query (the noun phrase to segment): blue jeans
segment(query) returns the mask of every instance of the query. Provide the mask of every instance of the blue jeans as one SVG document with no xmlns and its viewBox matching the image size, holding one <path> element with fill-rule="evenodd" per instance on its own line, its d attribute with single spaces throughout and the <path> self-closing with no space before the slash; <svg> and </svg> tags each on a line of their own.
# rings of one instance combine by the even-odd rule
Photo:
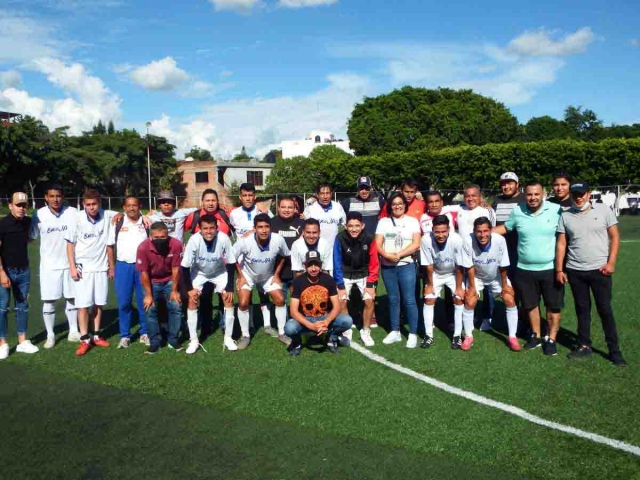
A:
<svg viewBox="0 0 640 480">
<path fill-rule="evenodd" d="M 165 299 L 169 328 L 168 342 L 172 345 L 178 344 L 178 337 L 181 325 L 182 311 L 180 306 L 177 302 L 169 300 L 173 285 L 172 280 L 167 282 L 155 283 L 151 283 L 154 303 L 149 309 L 146 316 L 146 321 L 150 340 L 151 348 L 156 348 L 160 346 L 162 338 L 158 320 L 158 311 L 157 304 L 160 299 Z"/>
<path fill-rule="evenodd" d="M 131 303 L 132 294 L 135 289 L 137 307 L 140 327 L 139 334 L 142 335 L 147 334 L 146 316 L 143 305 L 144 291 L 140 279 L 140 274 L 136 269 L 136 264 L 117 261 L 115 267 L 115 287 L 118 304 L 120 338 L 130 337 L 131 318 L 133 309 Z"/>
<path fill-rule="evenodd" d="M 290 318 L 289 305 L 290 291 L 290 287 L 293 283 L 293 279 L 285 281 L 282 282 L 282 289 L 284 297 L 285 304 L 286 310 L 286 320 L 288 321 Z"/>
<path fill-rule="evenodd" d="M 388 297 L 391 331 L 400 331 L 400 300 L 402 302 L 411 334 L 416 334 L 418 326 L 418 310 L 415 296 L 416 280 L 416 274 L 415 265 L 413 263 L 401 266 L 382 266 L 381 270 L 382 276 L 387 292 Z"/>
<path fill-rule="evenodd" d="M 22 335 L 27 333 L 28 325 L 28 298 L 30 283 L 30 269 L 7 268 L 6 273 L 12 283 L 9 288 L 0 287 L 0 339 L 6 339 L 9 306 L 11 291 L 13 292 L 16 316 L 17 335 Z"/>
<path fill-rule="evenodd" d="M 353 323 L 351 316 L 340 313 L 337 317 L 329 326 L 328 332 L 331 339 L 336 341 L 342 333 L 350 329 Z M 285 334 L 292 339 L 292 344 L 299 345 L 301 341 L 300 336 L 304 333 L 315 333 L 293 319 L 289 319 L 285 325 Z M 306 320 L 312 323 L 316 323 L 325 319 L 327 315 L 316 318 L 310 317 L 305 317 Z"/>
</svg>

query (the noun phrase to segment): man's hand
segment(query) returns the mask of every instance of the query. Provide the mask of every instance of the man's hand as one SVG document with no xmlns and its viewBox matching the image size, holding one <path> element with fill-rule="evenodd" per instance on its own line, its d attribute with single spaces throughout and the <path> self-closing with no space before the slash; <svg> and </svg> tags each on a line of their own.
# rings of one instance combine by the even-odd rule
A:
<svg viewBox="0 0 640 480">
<path fill-rule="evenodd" d="M 181 298 L 179 293 L 177 292 L 179 291 L 171 291 L 169 299 L 170 302 L 173 301 L 179 305 L 181 305 Z"/>
<path fill-rule="evenodd" d="M 112 217 L 111 224 L 112 225 L 116 225 L 124 216 L 124 214 L 122 213 L 117 213 L 116 215 Z"/>
<path fill-rule="evenodd" d="M 564 285 L 568 280 L 567 275 L 563 272 L 556 272 L 556 282 L 561 285 Z"/>
<path fill-rule="evenodd" d="M 154 306 L 154 301 L 152 296 L 150 295 L 145 295 L 144 299 L 143 300 L 143 307 L 146 313 L 147 312 L 148 312 L 151 307 Z"/>
<path fill-rule="evenodd" d="M 78 271 L 76 267 L 71 267 L 70 270 L 70 274 L 71 278 L 75 281 L 79 281 L 79 280 L 81 277 L 81 275 L 79 271 Z"/>
<path fill-rule="evenodd" d="M 313 328 L 315 331 L 317 335 L 322 335 L 328 331 L 328 329 L 323 320 L 322 322 L 316 322 L 312 324 Z"/>
<path fill-rule="evenodd" d="M 244 285 L 248 285 L 248 284 L 244 276 L 242 275 L 240 275 L 237 279 L 236 283 L 236 287 L 239 293 L 240 289 L 241 290 Z"/>
<path fill-rule="evenodd" d="M 251 230 L 249 231 L 244 234 L 243 234 L 241 238 L 245 238 L 250 236 L 254 234 L 255 230 Z"/>
<path fill-rule="evenodd" d="M 344 301 L 346 301 L 348 298 L 345 287 L 341 289 L 338 289 L 338 296 L 339 300 Z"/>
<path fill-rule="evenodd" d="M 188 292 L 188 294 L 189 298 L 195 303 L 197 304 L 199 300 L 201 293 L 200 291 L 196 289 L 193 289 Z"/>
<path fill-rule="evenodd" d="M 0 271 L 0 283 L 2 287 L 6 288 L 10 288 L 11 284 L 10 278 L 8 276 L 4 270 Z"/>
<path fill-rule="evenodd" d="M 433 285 L 431 284 L 427 284 L 424 288 L 423 294 L 426 298 L 429 295 L 435 295 L 435 291 Z"/>
<path fill-rule="evenodd" d="M 152 223 L 152 222 L 148 216 L 144 215 L 142 215 L 142 222 L 146 229 L 149 229 Z"/>
<path fill-rule="evenodd" d="M 228 304 L 233 302 L 233 292 L 229 292 L 225 291 L 222 293 L 222 297 L 223 303 L 227 303 Z"/>
<path fill-rule="evenodd" d="M 464 300 L 466 293 L 465 289 L 463 288 L 458 288 L 460 289 L 456 289 L 454 293 L 454 296 L 458 297 L 460 300 Z"/>
<path fill-rule="evenodd" d="M 115 267 L 111 266 L 108 271 L 108 276 L 109 280 L 114 280 L 115 274 Z"/>
<path fill-rule="evenodd" d="M 611 276 L 614 274 L 615 270 L 615 266 L 613 263 L 609 262 L 604 266 L 599 269 L 602 274 L 606 276 Z"/>
</svg>

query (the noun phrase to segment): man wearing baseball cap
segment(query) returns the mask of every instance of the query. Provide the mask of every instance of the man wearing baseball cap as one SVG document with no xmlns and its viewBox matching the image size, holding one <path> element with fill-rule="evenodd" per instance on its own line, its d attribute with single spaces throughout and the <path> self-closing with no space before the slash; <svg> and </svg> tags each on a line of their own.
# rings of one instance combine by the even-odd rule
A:
<svg viewBox="0 0 640 480">
<path fill-rule="evenodd" d="M 346 214 L 353 212 L 359 212 L 363 218 L 366 232 L 371 235 L 375 234 L 379 216 L 384 202 L 380 196 L 372 191 L 372 183 L 369 176 L 359 176 L 356 183 L 357 196 L 342 200 L 342 206 Z"/>
<path fill-rule="evenodd" d="M 601 319 L 609 352 L 609 358 L 615 366 L 625 366 L 626 362 L 620 351 L 617 330 L 611 304 L 612 292 L 612 277 L 614 273 L 620 244 L 618 222 L 612 209 L 602 204 L 591 205 L 590 200 L 590 189 L 587 182 L 573 182 L 570 189 L 573 204 L 572 208 L 562 213 L 557 229 L 556 256 L 555 261 L 557 282 L 564 284 L 567 280 L 572 290 L 577 318 L 579 343 L 578 348 L 568 355 L 568 359 L 582 359 L 592 356 L 591 327 L 591 292 L 595 300 L 597 310 Z"/>
<path fill-rule="evenodd" d="M 188 216 L 199 209 L 196 208 L 185 208 L 176 210 L 176 198 L 170 190 L 160 190 L 157 195 L 157 203 L 159 210 L 149 217 L 152 222 L 162 221 L 168 228 L 169 236 L 176 239 L 182 243 L 183 241 L 185 222 Z"/>
<path fill-rule="evenodd" d="M 342 346 L 349 346 L 349 342 L 345 337 L 341 337 L 344 332 L 350 329 L 353 323 L 350 316 L 342 313 L 342 305 L 338 295 L 336 283 L 330 275 L 322 271 L 322 259 L 319 251 L 311 250 L 305 255 L 305 274 L 294 279 L 290 307 L 290 313 L 291 319 L 285 324 L 285 334 L 292 339 L 288 349 L 290 356 L 299 356 L 302 345 L 301 337 L 302 333 L 310 333 L 319 336 L 326 334 L 326 348 L 333 354 L 339 353 L 338 344 Z"/>
</svg>

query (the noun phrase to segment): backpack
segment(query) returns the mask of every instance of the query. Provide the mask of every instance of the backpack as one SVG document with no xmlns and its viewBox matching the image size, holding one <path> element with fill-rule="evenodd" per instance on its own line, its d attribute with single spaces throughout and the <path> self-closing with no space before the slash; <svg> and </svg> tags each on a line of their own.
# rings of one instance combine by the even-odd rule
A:
<svg viewBox="0 0 640 480">
<path fill-rule="evenodd" d="M 193 213 L 193 217 L 190 232 L 192 235 L 196 233 L 196 229 L 198 225 L 199 220 L 201 216 L 201 209 L 200 209 Z M 222 219 L 227 225 L 229 227 L 230 233 L 234 233 L 236 231 L 231 224 L 228 216 L 224 209 L 220 208 L 219 207 L 218 211 Z"/>
</svg>

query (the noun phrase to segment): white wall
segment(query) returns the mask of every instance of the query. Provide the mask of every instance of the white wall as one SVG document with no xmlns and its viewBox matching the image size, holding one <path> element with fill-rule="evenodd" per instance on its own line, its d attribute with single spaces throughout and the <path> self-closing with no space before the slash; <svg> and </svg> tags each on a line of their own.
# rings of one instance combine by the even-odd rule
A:
<svg viewBox="0 0 640 480">
<path fill-rule="evenodd" d="M 272 168 L 256 167 L 243 167 L 239 168 L 227 168 L 225 172 L 224 177 L 225 187 L 229 187 L 234 181 L 240 184 L 247 182 L 247 171 L 263 171 L 263 185 L 261 186 L 256 185 L 256 190 L 263 190 L 266 183 L 266 179 L 271 172 Z"/>
</svg>

